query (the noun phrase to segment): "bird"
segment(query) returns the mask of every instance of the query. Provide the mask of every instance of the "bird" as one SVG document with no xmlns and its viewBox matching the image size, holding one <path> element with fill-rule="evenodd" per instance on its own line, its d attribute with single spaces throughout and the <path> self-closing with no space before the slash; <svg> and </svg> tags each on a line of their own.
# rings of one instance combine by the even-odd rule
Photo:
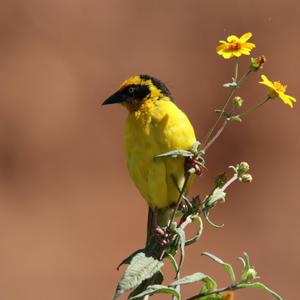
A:
<svg viewBox="0 0 300 300">
<path fill-rule="evenodd" d="M 180 192 L 184 185 L 186 173 L 186 162 L 184 157 L 163 157 L 158 159 L 157 156 L 174 150 L 190 150 L 196 141 L 194 128 L 186 115 L 175 103 L 170 91 L 164 83 L 158 79 L 152 76 L 143 74 L 131 77 L 123 82 L 118 90 L 103 102 L 102 105 L 116 104 L 120 104 L 128 110 L 128 114 L 125 124 L 124 141 L 125 139 L 125 157 L 129 174 L 140 193 L 149 206 L 148 219 L 148 231 L 146 245 L 150 242 L 153 232 L 161 232 L 160 228 L 166 228 L 169 224 L 175 208 L 179 200 Z"/>
</svg>

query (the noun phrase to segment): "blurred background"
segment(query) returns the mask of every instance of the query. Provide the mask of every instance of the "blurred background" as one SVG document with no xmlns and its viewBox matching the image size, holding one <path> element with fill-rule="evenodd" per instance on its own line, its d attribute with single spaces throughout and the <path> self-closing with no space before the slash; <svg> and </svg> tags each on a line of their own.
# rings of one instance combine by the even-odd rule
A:
<svg viewBox="0 0 300 300">
<path fill-rule="evenodd" d="M 231 34 L 241 35 L 250 30 L 254 36 L 251 41 L 257 44 L 254 55 L 265 54 L 268 60 L 263 72 L 271 79 L 289 84 L 287 93 L 299 99 L 299 1 L 288 0 L 276 4 L 272 1 L 180 1 L 168 0 L 164 1 L 26 0 L 2 0 L 0 6 L 0 216 L 0 300 L 82 300 L 111 299 L 117 282 L 123 271 L 116 271 L 116 265 L 127 255 L 144 245 L 147 207 L 128 176 L 123 154 L 123 126 L 127 112 L 119 106 L 101 107 L 97 106 L 118 88 L 122 81 L 133 75 L 143 73 L 150 74 L 163 80 L 171 90 L 178 106 L 186 112 L 195 127 L 198 138 L 202 138 L 215 119 L 214 109 L 220 107 L 228 93 L 221 85 L 231 79 L 234 61 L 224 60 L 214 52 L 219 39 Z M 201 240 L 189 248 L 183 275 L 199 271 L 215 276 L 221 286 L 229 284 L 224 270 L 200 254 L 204 251 L 209 251 L 232 263 L 237 270 L 241 265 L 235 258 L 247 250 L 263 281 L 287 299 L 296 298 L 300 263 L 299 219 L 298 215 L 300 207 L 297 187 L 299 183 L 300 142 L 299 137 L 299 103 L 292 109 L 276 99 L 240 123 L 232 123 L 207 154 L 207 172 L 195 182 L 192 194 L 208 192 L 216 175 L 226 170 L 228 165 L 244 160 L 250 163 L 254 180 L 250 185 L 237 184 L 230 190 L 226 204 L 217 206 L 210 217 L 216 222 L 225 224 L 224 229 L 214 229 L 207 225 Z M 267 89 L 257 83 L 260 77 L 257 72 L 251 76 L 240 93 L 248 106 L 265 97 Z M 236 299 L 273 299 L 261 291 L 247 290 L 236 292 Z M 197 286 L 185 290 L 185 297 L 199 291 Z M 247 67 L 249 57 L 244 57 L 244 71 Z M 160 296 L 155 299 L 170 299 Z"/>
</svg>

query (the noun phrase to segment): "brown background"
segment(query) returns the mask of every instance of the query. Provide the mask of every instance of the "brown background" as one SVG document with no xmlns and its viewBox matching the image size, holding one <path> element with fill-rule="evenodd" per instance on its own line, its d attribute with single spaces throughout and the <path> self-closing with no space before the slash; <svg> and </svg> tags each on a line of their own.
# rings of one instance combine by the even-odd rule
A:
<svg viewBox="0 0 300 300">
<path fill-rule="evenodd" d="M 252 30 L 257 47 L 255 54 L 265 54 L 269 60 L 263 71 L 274 80 L 280 79 L 289 85 L 288 93 L 299 99 L 299 1 L 173 1 L 116 1 L 76 0 L 72 1 L 2 0 L 0 4 L 0 211 L 0 300 L 82 300 L 111 299 L 117 281 L 121 274 L 115 270 L 117 264 L 125 255 L 144 245 L 147 208 L 129 178 L 124 161 L 122 137 L 126 112 L 120 106 L 102 107 L 97 106 L 118 87 L 123 80 L 132 75 L 142 73 L 152 74 L 166 82 L 172 91 L 178 105 L 187 113 L 195 127 L 198 137 L 202 137 L 215 118 L 213 109 L 220 107 L 228 92 L 220 86 L 230 79 L 233 61 L 224 61 L 214 53 L 217 41 L 232 33 L 241 34 Z M 263 281 L 289 299 L 294 299 L 298 293 L 300 259 L 299 226 L 299 104 L 292 110 L 276 99 L 240 124 L 232 124 L 207 155 L 208 171 L 194 185 L 194 193 L 199 192 L 203 195 L 210 189 L 214 176 L 226 169 L 228 165 L 244 160 L 250 162 L 255 180 L 251 185 L 237 185 L 231 189 L 226 204 L 218 207 L 211 215 L 216 222 L 225 223 L 225 229 L 217 230 L 206 226 L 201 242 L 189 248 L 183 275 L 200 270 L 216 277 L 222 286 L 228 282 L 224 270 L 199 254 L 203 251 L 209 251 L 232 263 L 238 269 L 241 265 L 234 259 L 244 251 L 248 252 Z M 267 90 L 257 84 L 260 76 L 256 73 L 239 93 L 247 99 L 247 106 L 264 97 Z M 236 299 L 273 299 L 269 295 L 259 291 L 238 291 Z M 190 295 L 198 290 L 195 286 L 184 295 Z M 246 67 L 248 58 L 244 58 Z"/>
</svg>

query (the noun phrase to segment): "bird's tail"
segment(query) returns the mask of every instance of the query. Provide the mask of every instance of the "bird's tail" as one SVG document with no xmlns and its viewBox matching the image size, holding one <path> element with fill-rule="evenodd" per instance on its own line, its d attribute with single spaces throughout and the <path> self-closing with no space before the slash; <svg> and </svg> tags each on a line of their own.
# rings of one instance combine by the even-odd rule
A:
<svg viewBox="0 0 300 300">
<path fill-rule="evenodd" d="M 154 237 L 152 227 L 153 229 L 153 219 L 154 215 L 153 211 L 149 206 L 148 210 L 148 214 L 147 227 L 147 232 L 146 243 L 145 247 L 146 249 L 149 245 L 151 241 Z"/>
</svg>

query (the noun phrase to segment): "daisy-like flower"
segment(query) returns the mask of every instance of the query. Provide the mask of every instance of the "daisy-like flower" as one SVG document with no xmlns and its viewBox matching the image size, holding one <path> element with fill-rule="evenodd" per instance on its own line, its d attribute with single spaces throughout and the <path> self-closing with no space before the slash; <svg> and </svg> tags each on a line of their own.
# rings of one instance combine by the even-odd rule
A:
<svg viewBox="0 0 300 300">
<path fill-rule="evenodd" d="M 282 85 L 280 81 L 271 82 L 265 75 L 261 75 L 262 82 L 261 80 L 259 83 L 264 85 L 270 88 L 268 95 L 271 99 L 273 99 L 277 97 L 279 97 L 283 102 L 291 107 L 293 107 L 293 102 L 296 102 L 296 99 L 293 97 L 285 94 L 287 87 L 287 85 Z"/>
<path fill-rule="evenodd" d="M 247 42 L 252 36 L 252 32 L 248 32 L 241 36 L 240 38 L 234 35 L 231 35 L 227 37 L 227 41 L 220 40 L 218 45 L 216 49 L 217 54 L 221 56 L 225 59 L 229 59 L 233 57 L 239 57 L 242 55 L 250 55 L 251 50 L 256 46 L 254 45 L 256 44 Z"/>
</svg>

